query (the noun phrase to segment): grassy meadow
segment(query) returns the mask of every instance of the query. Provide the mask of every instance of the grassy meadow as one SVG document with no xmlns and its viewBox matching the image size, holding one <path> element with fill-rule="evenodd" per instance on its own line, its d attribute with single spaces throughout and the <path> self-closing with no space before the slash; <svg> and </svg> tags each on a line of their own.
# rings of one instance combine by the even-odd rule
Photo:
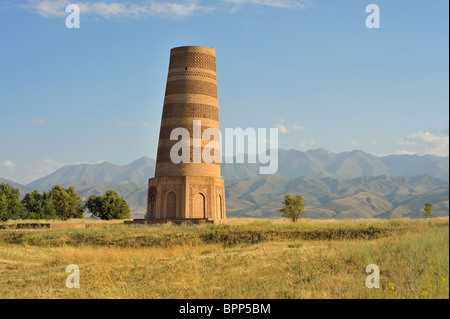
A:
<svg viewBox="0 0 450 319">
<path fill-rule="evenodd" d="M 325 221 L 304 219 L 294 224 L 287 220 L 232 218 L 220 225 L 185 225 L 129 226 L 120 221 L 69 220 L 65 223 L 85 223 L 87 228 L 14 229 L 6 227 L 21 221 L 10 221 L 0 224 L 5 229 L 0 229 L 0 298 L 297 298 L 449 298 L 449 218 L 382 220 L 329 220 Z M 365 269 L 368 264 L 378 264 L 381 272 L 379 289 L 365 287 L 366 274 Z M 65 270 L 70 263 L 80 266 L 80 289 L 69 289 L 64 285 L 68 274 Z"/>
</svg>

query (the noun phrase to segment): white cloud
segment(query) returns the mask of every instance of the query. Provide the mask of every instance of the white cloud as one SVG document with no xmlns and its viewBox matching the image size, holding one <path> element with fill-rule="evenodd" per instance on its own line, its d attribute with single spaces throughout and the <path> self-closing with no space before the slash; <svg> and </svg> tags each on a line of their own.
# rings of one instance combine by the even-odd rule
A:
<svg viewBox="0 0 450 319">
<path fill-rule="evenodd" d="M 119 122 L 118 121 L 117 126 L 124 127 L 136 126 L 135 125 L 135 123 L 125 123 Z"/>
<path fill-rule="evenodd" d="M 33 119 L 29 121 L 29 122 L 33 124 L 46 125 L 50 124 L 50 122 L 44 119 Z"/>
<path fill-rule="evenodd" d="M 291 129 L 291 128 L 297 131 L 305 131 L 307 128 L 304 126 L 302 126 L 294 124 L 289 124 L 286 120 L 282 119 L 278 119 L 278 123 L 274 126 L 277 127 L 279 129 L 280 133 L 284 134 L 288 133 Z"/>
<path fill-rule="evenodd" d="M 38 14 L 43 17 L 66 17 L 69 13 L 64 12 L 67 5 L 73 3 L 79 6 L 81 15 L 93 15 L 108 19 L 113 18 L 139 18 L 153 16 L 178 19 L 204 13 L 209 13 L 215 10 L 220 9 L 225 11 L 234 12 L 243 5 L 250 5 L 284 9 L 292 9 L 297 8 L 304 9 L 311 6 L 313 0 L 227 0 L 221 2 L 230 4 L 234 7 L 230 10 L 221 4 L 216 2 L 213 6 L 204 6 L 200 4 L 200 0 L 170 0 L 166 1 L 148 0 L 138 1 L 140 2 L 105 0 L 91 1 L 87 0 L 76 2 L 69 0 L 27 0 L 26 4 L 22 5 L 22 7 Z"/>
<path fill-rule="evenodd" d="M 96 15 L 107 19 L 124 17 L 127 18 L 135 18 L 151 16 L 157 16 L 173 18 L 182 18 L 188 16 L 194 15 L 201 12 L 208 12 L 214 8 L 201 6 L 197 0 L 185 0 L 187 1 L 170 2 L 142 1 L 137 3 L 129 2 L 93 1 L 86 1 L 74 2 L 80 7 L 80 15 Z M 66 6 L 74 1 L 68 0 L 29 0 L 23 7 L 36 13 L 44 17 L 64 17 L 68 15 L 65 11 Z"/>
<path fill-rule="evenodd" d="M 141 124 L 143 125 L 141 126 L 146 127 L 150 127 L 150 124 L 145 122 Z"/>
<path fill-rule="evenodd" d="M 92 165 L 105 163 L 105 161 L 101 160 L 93 162 L 89 161 L 78 161 L 74 163 L 75 165 L 86 164 Z"/>
<path fill-rule="evenodd" d="M 175 16 L 176 17 L 184 17 L 194 15 L 200 12 L 209 12 L 215 9 L 211 7 L 204 7 L 199 5 L 197 0 L 184 3 L 166 3 L 168 2 L 160 3 L 152 2 L 150 7 L 150 11 L 152 15 L 162 16 L 169 17 Z"/>
<path fill-rule="evenodd" d="M 298 7 L 303 9 L 307 7 L 311 4 L 311 1 L 305 0 L 226 0 L 229 2 L 240 6 L 242 5 L 251 4 L 255 5 L 272 7 L 279 8 L 294 8 Z"/>
<path fill-rule="evenodd" d="M 375 152 L 371 154 L 377 157 L 383 157 L 387 156 L 392 155 L 392 153 L 380 152 Z"/>
<path fill-rule="evenodd" d="M 300 142 L 300 146 L 303 150 L 304 149 L 308 146 L 311 146 L 315 144 L 315 140 L 311 140 L 308 142 L 302 141 Z"/>
<path fill-rule="evenodd" d="M 284 123 L 287 122 L 283 119 L 279 119 L 279 123 L 276 124 L 275 127 L 278 128 L 280 133 L 285 134 L 289 132 L 289 129 L 288 129 L 286 124 Z"/>
<path fill-rule="evenodd" d="M 293 123 L 293 128 L 294 130 L 303 131 L 307 129 L 305 126 L 301 126 L 294 124 Z"/>
<path fill-rule="evenodd" d="M 410 151 L 404 150 L 400 150 L 395 153 L 397 155 L 414 155 L 417 153 Z"/>
<path fill-rule="evenodd" d="M 449 156 L 449 136 L 436 136 L 428 132 L 419 131 L 418 133 L 409 134 L 406 138 L 402 138 L 395 140 L 396 144 L 403 146 L 409 149 L 404 151 L 408 152 L 421 155 L 428 154 L 439 156 Z"/>
<path fill-rule="evenodd" d="M 372 145 L 376 145 L 377 143 L 377 141 L 373 140 L 369 143 Z"/>
<path fill-rule="evenodd" d="M 275 127 L 277 127 L 279 129 L 280 133 L 285 134 L 289 132 L 288 128 L 282 124 L 276 124 Z"/>
<path fill-rule="evenodd" d="M 350 140 L 350 143 L 355 146 L 359 145 L 359 142 L 355 140 Z"/>
<path fill-rule="evenodd" d="M 11 161 L 7 160 L 3 163 L 0 162 L 0 166 L 2 166 L 8 168 L 14 168 L 16 165 Z"/>
<path fill-rule="evenodd" d="M 66 15 L 65 10 L 66 6 L 71 2 L 64 0 L 59 1 L 55 0 L 28 0 L 27 4 L 23 6 L 23 7 L 31 10 L 44 17 L 53 17 L 64 16 Z"/>
</svg>

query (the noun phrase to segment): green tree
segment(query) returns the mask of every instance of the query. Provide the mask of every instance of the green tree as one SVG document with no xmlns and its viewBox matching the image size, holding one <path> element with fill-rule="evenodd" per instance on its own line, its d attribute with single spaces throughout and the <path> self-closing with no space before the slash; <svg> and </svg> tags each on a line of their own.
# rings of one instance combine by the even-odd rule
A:
<svg viewBox="0 0 450 319">
<path fill-rule="evenodd" d="M 66 189 L 70 199 L 70 204 L 72 208 L 71 214 L 70 217 L 75 218 L 84 218 L 84 213 L 85 209 L 83 204 L 83 200 L 78 194 L 75 188 L 76 187 L 71 186 L 70 187 Z"/>
<path fill-rule="evenodd" d="M 285 194 L 283 203 L 283 207 L 279 210 L 282 214 L 282 216 L 289 219 L 293 222 L 295 222 L 307 213 L 304 210 L 305 204 L 304 204 L 302 196 L 300 194 L 295 196 L 291 196 L 290 194 Z"/>
<path fill-rule="evenodd" d="M 426 216 L 424 217 L 432 218 L 433 216 L 433 204 L 428 202 L 429 203 L 425 203 L 425 208 L 424 206 L 423 214 Z"/>
<path fill-rule="evenodd" d="M 6 196 L 7 195 L 3 194 L 1 195 L 0 196 L 0 220 L 3 221 L 7 221 L 9 218 L 9 213 L 7 208 L 8 208 Z"/>
<path fill-rule="evenodd" d="M 35 190 L 31 193 L 27 193 L 24 197 L 22 201 L 25 210 L 24 217 L 26 219 L 56 219 L 56 210 L 54 204 L 53 206 L 52 198 L 50 193 L 43 192 L 42 194 Z"/>
<path fill-rule="evenodd" d="M 22 204 L 20 200 L 20 190 L 13 188 L 8 184 L 0 184 L 0 218 L 3 222 L 9 219 L 19 219 L 23 218 L 23 208 Z"/>
<path fill-rule="evenodd" d="M 61 219 L 66 220 L 70 218 L 84 218 L 84 210 L 82 198 L 78 194 L 75 188 L 72 186 L 66 189 L 59 185 L 55 185 L 50 192 L 53 204 L 56 210 L 56 216 Z"/>
<path fill-rule="evenodd" d="M 93 217 L 99 218 L 103 220 L 120 219 L 125 219 L 130 218 L 131 214 L 130 213 L 131 211 L 128 204 L 124 198 L 119 195 L 116 191 L 112 190 L 108 190 L 103 196 L 97 196 L 93 195 L 89 197 L 85 204 L 86 209 L 91 213 Z"/>
</svg>

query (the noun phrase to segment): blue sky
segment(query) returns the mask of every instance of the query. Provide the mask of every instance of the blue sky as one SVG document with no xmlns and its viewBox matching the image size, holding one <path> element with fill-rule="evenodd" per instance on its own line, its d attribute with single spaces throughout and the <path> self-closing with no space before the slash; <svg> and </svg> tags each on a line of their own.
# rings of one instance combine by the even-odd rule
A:
<svg viewBox="0 0 450 319">
<path fill-rule="evenodd" d="M 412 153 L 448 156 L 449 54 L 449 3 L 445 0 L 428 1 L 282 0 L 204 0 L 128 1 L 1 0 L 0 5 L 0 176 L 26 184 L 66 164 L 106 161 L 124 165 L 144 155 L 155 158 L 171 47 L 186 45 L 210 46 L 216 48 L 221 128 L 279 128 L 279 148 L 304 150 L 322 148 L 337 152 L 359 149 L 377 155 Z M 78 4 L 81 9 L 80 29 L 67 29 L 65 8 L 68 3 Z M 366 6 L 373 3 L 380 7 L 380 29 L 366 29 Z"/>
</svg>

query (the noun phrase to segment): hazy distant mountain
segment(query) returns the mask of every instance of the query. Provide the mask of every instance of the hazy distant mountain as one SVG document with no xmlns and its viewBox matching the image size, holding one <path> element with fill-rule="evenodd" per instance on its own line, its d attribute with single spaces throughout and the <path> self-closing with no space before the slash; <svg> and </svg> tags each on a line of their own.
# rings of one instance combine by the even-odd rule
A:
<svg viewBox="0 0 450 319">
<path fill-rule="evenodd" d="M 378 176 L 382 175 L 391 176 L 418 175 L 427 175 L 445 180 L 449 180 L 449 157 L 440 157 L 429 155 L 424 156 L 410 155 L 392 155 L 384 157 L 379 157 L 357 150 L 350 152 L 335 153 L 322 149 L 317 149 L 304 152 L 296 150 L 279 150 L 278 159 L 279 163 L 277 175 L 288 177 L 298 177 L 307 175 L 319 178 L 323 177 L 346 178 L 353 178 L 361 176 Z M 222 176 L 226 179 L 245 179 L 260 176 L 258 172 L 260 164 L 239 163 L 226 163 L 222 165 Z"/>
<path fill-rule="evenodd" d="M 77 183 L 83 185 L 106 183 L 116 183 L 124 181 L 127 181 L 142 185 L 146 184 L 149 177 L 153 177 L 155 169 L 155 161 L 147 157 L 143 157 L 127 165 L 121 166 L 106 162 L 98 164 L 82 164 L 65 166 L 51 174 L 26 185 L 31 187 L 57 185 L 56 184 L 64 185 Z"/>
<path fill-rule="evenodd" d="M 434 210 L 435 216 L 449 216 L 449 186 L 447 181 L 427 176 L 413 176 L 391 177 L 387 176 L 367 177 L 360 177 L 352 179 L 316 178 L 309 176 L 294 178 L 288 178 L 280 176 L 270 176 L 268 177 L 260 177 L 243 180 L 225 181 L 227 213 L 230 216 L 255 217 L 277 217 L 281 215 L 277 211 L 280 207 L 285 193 L 302 194 L 306 204 L 309 218 L 394 218 L 409 217 L 413 218 L 422 217 L 421 211 L 426 201 L 435 203 Z"/>
<path fill-rule="evenodd" d="M 13 187 L 15 188 L 19 188 L 21 185 L 22 187 L 22 185 L 10 180 L 4 178 L 0 178 L 0 184 L 8 184 Z"/>
<path fill-rule="evenodd" d="M 380 159 L 385 165 L 389 167 L 389 175 L 394 176 L 413 175 L 426 175 L 435 177 L 446 180 L 449 180 L 449 157 L 438 157 L 430 155 L 421 156 L 413 155 L 391 155 L 389 156 L 381 157 Z"/>
<path fill-rule="evenodd" d="M 0 178 L 0 184 L 8 184 L 12 187 L 14 188 L 18 188 L 20 191 L 21 195 L 23 195 L 28 192 L 32 192 L 33 190 L 33 188 L 28 187 L 5 178 Z"/>
</svg>

